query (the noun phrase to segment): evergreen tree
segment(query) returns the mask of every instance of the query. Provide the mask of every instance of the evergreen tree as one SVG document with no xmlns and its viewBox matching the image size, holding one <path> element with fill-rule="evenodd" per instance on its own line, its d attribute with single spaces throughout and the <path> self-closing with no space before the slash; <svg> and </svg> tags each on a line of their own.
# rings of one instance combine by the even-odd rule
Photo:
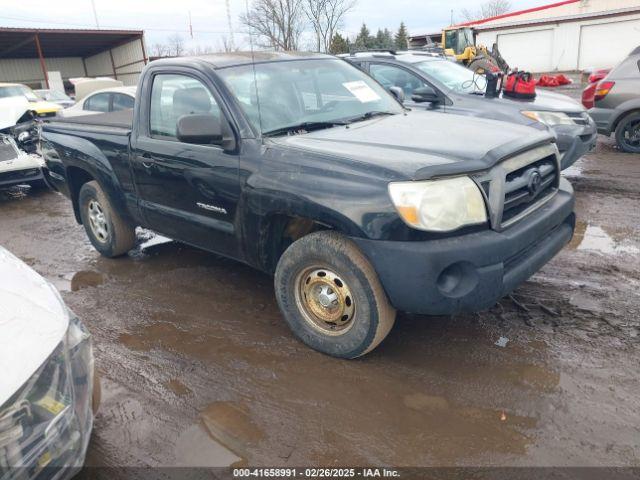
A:
<svg viewBox="0 0 640 480">
<path fill-rule="evenodd" d="M 398 32 L 395 35 L 395 43 L 396 49 L 400 50 L 404 50 L 408 48 L 408 34 L 404 22 L 401 22 Z"/>
<path fill-rule="evenodd" d="M 355 41 L 355 46 L 357 50 L 364 50 L 374 48 L 375 42 L 375 38 L 370 35 L 370 32 L 365 23 L 364 22 Z"/>
<path fill-rule="evenodd" d="M 379 28 L 375 37 L 375 43 L 374 48 L 379 49 L 386 49 L 387 47 L 385 43 L 384 32 L 380 29 Z"/>
<path fill-rule="evenodd" d="M 383 32 L 383 39 L 384 37 L 383 45 L 385 45 L 381 48 L 390 49 L 395 49 L 395 43 L 391 33 L 386 27 Z"/>
<path fill-rule="evenodd" d="M 337 33 L 333 36 L 330 47 L 330 53 L 334 55 L 345 53 L 349 53 L 349 44 L 348 39 Z"/>
</svg>

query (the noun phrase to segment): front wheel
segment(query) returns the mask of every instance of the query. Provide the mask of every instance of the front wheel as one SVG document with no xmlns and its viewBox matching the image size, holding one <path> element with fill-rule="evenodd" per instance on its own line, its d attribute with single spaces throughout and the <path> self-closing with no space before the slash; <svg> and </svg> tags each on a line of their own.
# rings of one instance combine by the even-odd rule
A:
<svg viewBox="0 0 640 480">
<path fill-rule="evenodd" d="M 318 351 L 335 357 L 351 359 L 368 353 L 381 343 L 390 331 L 395 321 L 396 312 L 389 302 L 376 273 L 368 260 L 353 241 L 335 232 L 322 231 L 310 234 L 294 242 L 283 254 L 276 268 L 275 285 L 277 301 L 287 323 L 295 335 L 305 344 Z"/>
<path fill-rule="evenodd" d="M 615 131 L 616 142 L 623 151 L 630 153 L 640 153 L 640 112 L 636 112 L 628 115 L 620 121 Z"/>
<path fill-rule="evenodd" d="M 79 200 L 80 216 L 86 232 L 93 246 L 104 256 L 111 258 L 125 254 L 134 247 L 136 242 L 135 229 L 124 221 L 112 205 L 100 186 L 96 181 L 89 181 L 82 186 L 79 193 Z"/>
</svg>

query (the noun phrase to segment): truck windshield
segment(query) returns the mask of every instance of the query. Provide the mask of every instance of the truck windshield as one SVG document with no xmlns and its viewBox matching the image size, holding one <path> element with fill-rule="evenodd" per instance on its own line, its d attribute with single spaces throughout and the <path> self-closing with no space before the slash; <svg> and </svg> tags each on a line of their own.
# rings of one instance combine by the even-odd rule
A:
<svg viewBox="0 0 640 480">
<path fill-rule="evenodd" d="M 236 97 L 245 113 L 254 126 L 263 134 L 283 134 L 300 126 L 301 131 L 312 125 L 316 128 L 327 128 L 332 126 L 370 118 L 376 115 L 402 113 L 402 108 L 386 90 L 360 70 L 339 59 L 319 59 L 265 63 L 254 65 L 246 65 L 219 69 L 218 73 Z"/>
<path fill-rule="evenodd" d="M 477 74 L 471 70 L 460 65 L 447 60 L 428 60 L 423 62 L 413 63 L 416 67 L 434 78 L 447 87 L 457 92 L 468 93 L 484 92 L 486 88 L 486 80 L 484 76 Z"/>
</svg>

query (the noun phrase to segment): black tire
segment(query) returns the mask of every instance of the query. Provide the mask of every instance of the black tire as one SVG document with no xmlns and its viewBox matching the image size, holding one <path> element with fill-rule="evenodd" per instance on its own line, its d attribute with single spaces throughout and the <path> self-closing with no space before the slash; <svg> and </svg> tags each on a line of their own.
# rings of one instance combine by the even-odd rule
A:
<svg viewBox="0 0 640 480">
<path fill-rule="evenodd" d="M 87 234 L 92 244 L 103 256 L 111 258 L 123 255 L 133 248 L 136 244 L 135 229 L 124 221 L 116 211 L 98 183 L 94 180 L 86 183 L 81 187 L 78 199 L 81 219 Z M 90 210 L 97 207 L 103 213 L 100 222 L 105 227 L 99 230 L 92 221 Z"/>
<path fill-rule="evenodd" d="M 615 133 L 616 141 L 621 150 L 630 153 L 640 153 L 640 112 L 632 112 L 621 119 L 616 128 Z"/>
<path fill-rule="evenodd" d="M 493 72 L 497 68 L 498 68 L 496 64 L 486 58 L 479 58 L 471 62 L 468 66 L 468 68 L 478 74 L 484 74 L 487 72 Z"/>
<path fill-rule="evenodd" d="M 368 353 L 380 344 L 390 331 L 395 321 L 396 312 L 389 302 L 376 273 L 368 260 L 353 241 L 335 232 L 323 231 L 310 234 L 296 241 L 284 252 L 276 268 L 275 281 L 276 298 L 287 323 L 295 335 L 305 344 L 318 351 L 334 357 L 352 359 Z M 315 308 L 323 314 L 337 315 L 337 319 L 321 319 L 311 311 Z M 329 295 L 319 299 L 314 293 L 325 288 Z M 335 304 L 321 305 L 321 300 L 325 301 L 332 296 L 337 299 Z M 309 289 L 308 297 L 305 289 Z"/>
</svg>

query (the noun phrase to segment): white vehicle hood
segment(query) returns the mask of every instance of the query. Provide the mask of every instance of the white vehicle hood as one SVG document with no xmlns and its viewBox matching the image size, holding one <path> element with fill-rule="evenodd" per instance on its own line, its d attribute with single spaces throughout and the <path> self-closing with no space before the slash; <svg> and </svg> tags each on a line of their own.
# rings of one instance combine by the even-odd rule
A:
<svg viewBox="0 0 640 480">
<path fill-rule="evenodd" d="M 0 130 L 2 130 L 15 126 L 20 118 L 29 110 L 29 103 L 26 97 L 17 96 L 15 97 L 0 98 Z"/>
<path fill-rule="evenodd" d="M 67 330 L 69 321 L 67 310 L 57 290 L 37 273 L 2 247 L 0 247 L 0 373 L 0 407 L 4 404 L 39 368 L 62 340 Z"/>
</svg>

